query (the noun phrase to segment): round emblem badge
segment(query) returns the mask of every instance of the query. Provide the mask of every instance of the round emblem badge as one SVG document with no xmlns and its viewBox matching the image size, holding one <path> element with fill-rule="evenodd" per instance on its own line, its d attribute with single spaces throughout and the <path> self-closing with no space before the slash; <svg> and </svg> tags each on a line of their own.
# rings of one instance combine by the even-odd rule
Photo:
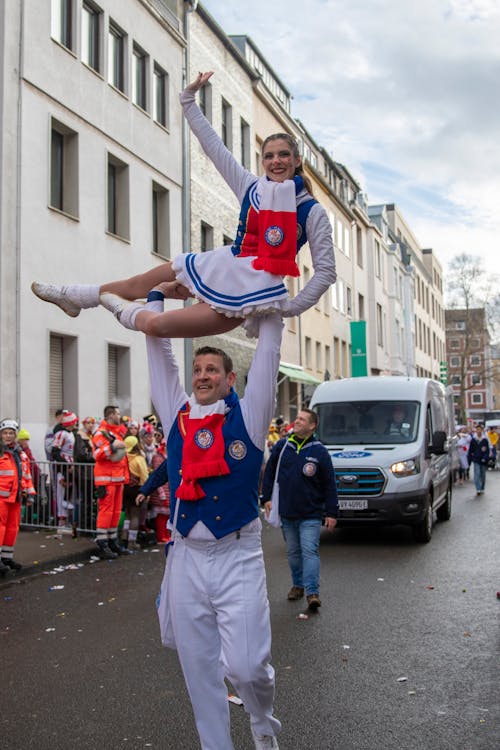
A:
<svg viewBox="0 0 500 750">
<path fill-rule="evenodd" d="M 283 241 L 284 237 L 284 233 L 282 228 L 276 225 L 274 225 L 267 228 L 265 232 L 265 239 L 268 244 L 272 246 L 279 246 Z"/>
<path fill-rule="evenodd" d="M 196 445 L 201 449 L 207 449 L 211 447 L 214 441 L 214 434 L 209 430 L 204 428 L 197 431 L 194 436 L 194 440 Z"/>
<path fill-rule="evenodd" d="M 316 464 L 312 462 L 309 462 L 305 463 L 302 470 L 304 475 L 308 477 L 312 477 L 316 474 L 317 468 Z"/>
<path fill-rule="evenodd" d="M 297 223 L 297 240 L 301 240 L 300 239 L 302 235 L 303 231 L 302 227 L 300 223 Z"/>
<path fill-rule="evenodd" d="M 247 452 L 247 448 L 244 442 L 240 440 L 235 440 L 229 445 L 228 450 L 229 454 L 233 459 L 237 460 L 241 460 L 246 457 Z"/>
</svg>

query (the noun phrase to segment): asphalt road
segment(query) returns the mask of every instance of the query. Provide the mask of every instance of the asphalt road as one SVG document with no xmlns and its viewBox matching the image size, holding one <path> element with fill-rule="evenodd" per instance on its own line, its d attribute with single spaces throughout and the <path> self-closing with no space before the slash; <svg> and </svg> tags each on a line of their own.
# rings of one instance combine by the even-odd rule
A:
<svg viewBox="0 0 500 750">
<path fill-rule="evenodd" d="M 307 619 L 298 618 L 305 605 L 285 601 L 290 581 L 280 533 L 266 526 L 263 533 L 273 630 L 273 661 L 277 675 L 276 713 L 283 723 L 280 750 L 500 750 L 500 709 L 498 627 L 500 604 L 495 595 L 500 588 L 500 474 L 489 473 L 485 495 L 476 499 L 472 484 L 455 489 L 451 521 L 436 524 L 430 545 L 416 545 L 406 528 L 342 530 L 322 535 L 322 609 Z M 145 552 L 109 564 L 101 562 L 55 575 L 43 575 L 1 591 L 0 608 L 0 746 L 2 750 L 103 750 L 153 748 L 160 750 L 196 750 L 199 746 L 190 707 L 174 652 L 160 648 L 154 603 L 163 568 L 163 552 Z M 247 718 L 242 707 L 231 706 L 235 750 L 253 750 Z"/>
</svg>

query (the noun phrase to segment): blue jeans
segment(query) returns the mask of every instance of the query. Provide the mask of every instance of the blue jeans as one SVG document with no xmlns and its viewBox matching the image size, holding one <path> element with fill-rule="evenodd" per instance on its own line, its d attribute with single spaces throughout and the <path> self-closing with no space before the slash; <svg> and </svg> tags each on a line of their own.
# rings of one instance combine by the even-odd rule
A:
<svg viewBox="0 0 500 750">
<path fill-rule="evenodd" d="M 319 594 L 319 574 L 320 570 L 319 543 L 322 520 L 318 518 L 293 520 L 282 518 L 282 529 L 287 548 L 288 561 L 294 586 L 305 588 L 306 595 Z"/>
<path fill-rule="evenodd" d="M 487 468 L 486 464 L 482 464 L 474 462 L 474 480 L 476 491 L 484 491 L 485 485 L 486 472 Z"/>
</svg>

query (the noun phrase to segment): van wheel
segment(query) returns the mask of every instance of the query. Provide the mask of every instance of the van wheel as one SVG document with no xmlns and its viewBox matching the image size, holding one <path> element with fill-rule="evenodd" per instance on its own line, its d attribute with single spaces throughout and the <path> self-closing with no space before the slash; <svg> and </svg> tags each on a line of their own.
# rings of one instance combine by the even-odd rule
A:
<svg viewBox="0 0 500 750">
<path fill-rule="evenodd" d="M 452 487 L 450 482 L 447 491 L 445 501 L 436 511 L 437 519 L 440 521 L 447 521 L 451 518 L 452 495 Z"/>
<path fill-rule="evenodd" d="M 423 543 L 427 543 L 431 540 L 433 521 L 433 513 L 430 492 L 427 497 L 426 504 L 425 515 L 421 522 L 413 527 L 413 533 L 415 541 Z"/>
</svg>

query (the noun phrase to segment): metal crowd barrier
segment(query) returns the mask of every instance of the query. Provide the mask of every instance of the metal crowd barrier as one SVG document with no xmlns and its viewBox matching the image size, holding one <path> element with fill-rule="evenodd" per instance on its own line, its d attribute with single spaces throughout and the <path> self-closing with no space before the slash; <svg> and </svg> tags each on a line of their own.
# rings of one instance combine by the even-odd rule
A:
<svg viewBox="0 0 500 750">
<path fill-rule="evenodd" d="M 36 496 L 32 505 L 28 506 L 24 502 L 22 507 L 21 526 L 33 528 L 56 529 L 60 526 L 64 526 L 67 532 L 70 528 L 74 534 L 94 533 L 97 513 L 97 502 L 95 497 L 94 476 L 94 465 L 81 463 L 72 464 L 49 461 L 31 461 L 31 470 Z"/>
</svg>

